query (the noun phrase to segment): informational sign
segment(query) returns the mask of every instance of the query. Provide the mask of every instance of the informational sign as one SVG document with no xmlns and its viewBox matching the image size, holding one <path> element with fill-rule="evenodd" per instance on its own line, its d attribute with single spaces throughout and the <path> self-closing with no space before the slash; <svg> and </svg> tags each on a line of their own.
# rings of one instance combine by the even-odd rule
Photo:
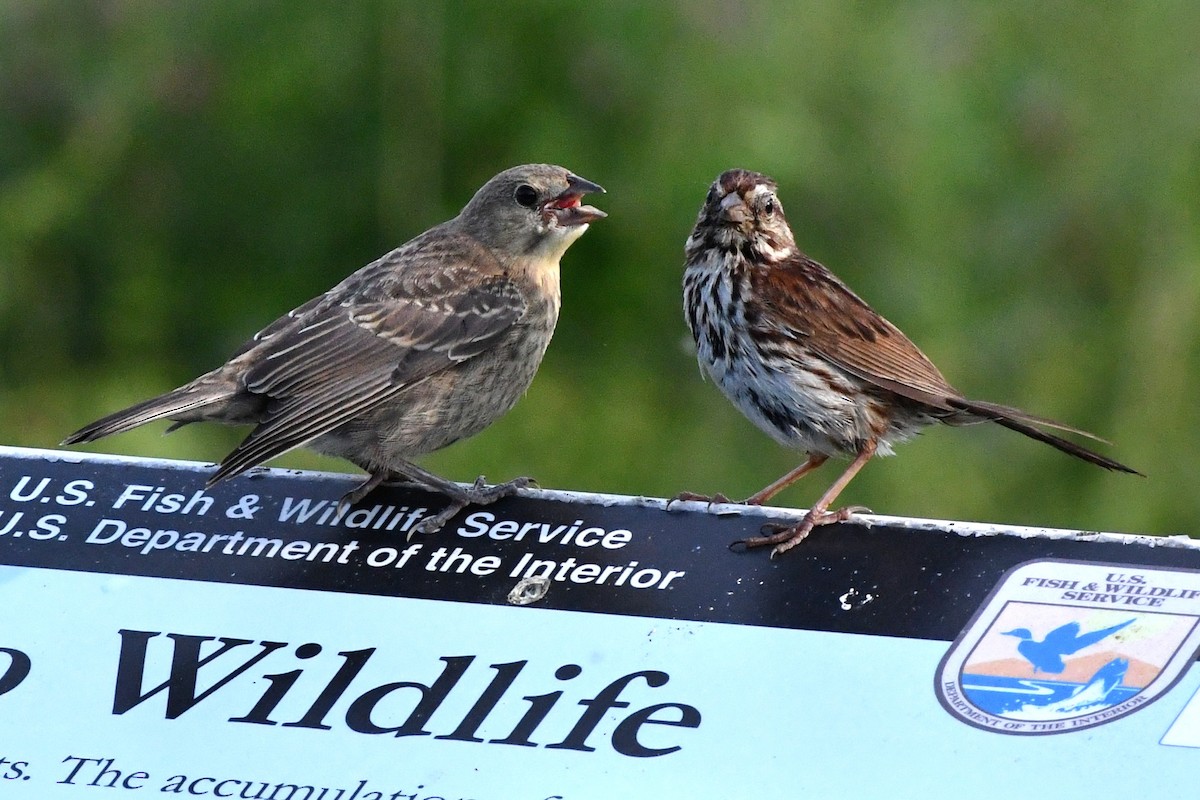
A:
<svg viewBox="0 0 1200 800">
<path fill-rule="evenodd" d="M 698 504 L 541 490 L 462 512 L 436 534 L 412 535 L 417 522 L 443 505 L 436 493 L 385 486 L 345 513 L 337 505 L 356 477 L 265 469 L 205 490 L 210 465 L 0 448 L 0 798 L 253 798 L 261 800 L 602 800 L 610 798 L 937 798 L 1190 796 L 1200 764 L 1200 546 L 1188 539 L 1077 533 L 868 517 L 820 529 L 782 558 L 729 548 L 769 520 L 799 519 L 799 512 Z"/>
</svg>

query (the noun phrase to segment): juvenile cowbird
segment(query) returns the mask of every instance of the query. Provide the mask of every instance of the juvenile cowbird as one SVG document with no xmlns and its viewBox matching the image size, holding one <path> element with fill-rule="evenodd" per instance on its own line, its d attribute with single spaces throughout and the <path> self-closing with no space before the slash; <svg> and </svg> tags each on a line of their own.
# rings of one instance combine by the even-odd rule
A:
<svg viewBox="0 0 1200 800">
<path fill-rule="evenodd" d="M 467 504 L 487 504 L 533 482 L 526 477 L 488 488 L 481 477 L 467 489 L 417 466 L 409 460 L 478 433 L 513 407 L 530 385 L 554 331 L 560 308 L 559 260 L 566 250 L 604 212 L 580 202 L 584 195 L 605 190 L 557 165 L 525 165 L 506 170 L 484 184 L 456 217 L 429 230 L 346 278 L 326 293 L 294 309 L 259 332 L 224 365 L 175 390 L 100 419 L 66 438 L 64 444 L 87 442 L 160 419 L 173 420 L 172 429 L 198 420 L 256 426 L 207 481 L 210 486 L 300 446 L 349 460 L 369 473 L 369 478 L 342 498 L 343 508 L 358 501 L 385 480 L 406 480 L 446 495 L 451 505 L 421 523 L 423 533 L 436 530 Z"/>
<path fill-rule="evenodd" d="M 766 525 L 774 533 L 744 541 L 746 547 L 771 546 L 776 556 L 800 543 L 815 526 L 844 520 L 859 507 L 829 511 L 831 503 L 872 456 L 892 454 L 892 445 L 909 439 L 932 422 L 960 425 L 992 421 L 1109 470 L 1136 473 L 1132 468 L 1033 426 L 1043 426 L 1089 436 L 1086 432 L 1010 407 L 967 399 L 949 384 L 927 357 L 899 330 L 857 296 L 830 271 L 798 250 L 772 178 L 737 168 L 724 173 L 712 184 L 685 248 L 684 308 L 702 366 L 729 399 L 758 427 L 784 445 L 807 451 L 807 461 L 744 502 L 759 505 L 833 456 L 853 457 L 849 466 L 797 525 Z M 711 499 L 685 492 L 678 499 Z"/>
</svg>

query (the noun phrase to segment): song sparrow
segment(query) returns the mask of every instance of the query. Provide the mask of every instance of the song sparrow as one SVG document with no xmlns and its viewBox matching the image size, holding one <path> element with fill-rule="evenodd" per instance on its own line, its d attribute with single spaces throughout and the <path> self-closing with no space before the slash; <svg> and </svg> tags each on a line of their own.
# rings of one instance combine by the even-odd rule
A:
<svg viewBox="0 0 1200 800">
<path fill-rule="evenodd" d="M 1049 427 L 1095 438 L 1085 432 L 1011 407 L 965 399 L 904 334 L 865 303 L 827 269 L 798 250 L 771 178 L 736 168 L 722 174 L 710 188 L 686 247 L 683 306 L 703 367 L 730 400 L 760 428 L 782 444 L 806 451 L 808 460 L 744 502 L 759 505 L 833 456 L 851 456 L 851 464 L 796 525 L 764 527 L 777 532 L 744 541 L 746 547 L 772 545 L 775 556 L 800 543 L 817 526 L 843 520 L 862 507 L 828 510 L 839 494 L 873 455 L 891 455 L 893 445 L 908 439 L 935 421 L 956 426 L 989 420 L 1107 469 L 1140 474 L 1125 465 L 1033 426 Z M 684 492 L 677 499 L 725 500 Z"/>
<path fill-rule="evenodd" d="M 431 533 L 469 503 L 489 503 L 533 482 L 527 477 L 486 488 L 482 476 L 468 489 L 414 465 L 409 460 L 478 433 L 511 408 L 530 385 L 554 331 L 560 307 L 559 261 L 567 248 L 605 213 L 580 203 L 582 195 L 604 191 L 600 186 L 553 165 L 524 165 L 504 171 L 487 182 L 456 217 L 429 230 L 346 278 L 326 293 L 294 309 L 255 335 L 228 363 L 168 393 L 107 416 L 70 435 L 63 444 L 87 442 L 163 418 L 175 421 L 169 430 L 198 420 L 257 426 L 223 461 L 208 481 L 209 486 L 300 446 L 348 459 L 371 475 L 342 499 L 343 508 L 356 502 L 385 480 L 405 479 L 446 495 L 452 502 L 440 514 L 424 519 L 418 529 Z"/>
</svg>

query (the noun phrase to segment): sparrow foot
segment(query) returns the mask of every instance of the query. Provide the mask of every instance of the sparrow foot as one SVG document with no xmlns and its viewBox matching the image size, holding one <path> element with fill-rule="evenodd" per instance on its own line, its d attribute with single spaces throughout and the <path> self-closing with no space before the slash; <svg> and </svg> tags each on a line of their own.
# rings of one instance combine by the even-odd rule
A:
<svg viewBox="0 0 1200 800">
<path fill-rule="evenodd" d="M 671 504 L 675 502 L 692 501 L 704 502 L 707 503 L 707 512 L 711 513 L 711 507 L 715 504 L 725 504 L 738 502 L 732 500 L 720 492 L 713 495 L 705 495 L 688 491 L 684 491 L 679 493 L 666 502 L 665 510 L 670 510 Z"/>
<path fill-rule="evenodd" d="M 846 521 L 856 513 L 870 513 L 870 509 L 862 506 L 850 506 L 832 511 L 816 509 L 811 509 L 800 522 L 793 524 L 769 523 L 763 525 L 761 531 L 766 535 L 733 542 L 730 548 L 751 549 L 772 545 L 771 558 L 776 558 L 802 542 L 816 527 Z"/>
</svg>

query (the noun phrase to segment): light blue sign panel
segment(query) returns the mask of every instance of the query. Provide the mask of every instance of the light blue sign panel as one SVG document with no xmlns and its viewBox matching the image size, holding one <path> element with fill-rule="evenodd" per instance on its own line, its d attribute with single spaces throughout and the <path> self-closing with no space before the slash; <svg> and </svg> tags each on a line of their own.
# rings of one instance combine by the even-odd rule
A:
<svg viewBox="0 0 1200 800">
<path fill-rule="evenodd" d="M 1136 713 L 1077 735 L 1023 737 L 999 735 L 964 724 L 943 710 L 931 686 L 947 643 L 667 620 L 18 568 L 0 568 L 0 600 L 4 607 L 0 667 L 13 675 L 13 652 L 28 656 L 29 673 L 1 697 L 3 796 L 25 798 L 152 796 L 383 800 L 387 798 L 518 798 L 697 797 L 1009 797 L 1188 796 L 1200 759 L 1196 704 L 1181 716 L 1200 684 L 1195 667 L 1166 696 Z"/>
</svg>

